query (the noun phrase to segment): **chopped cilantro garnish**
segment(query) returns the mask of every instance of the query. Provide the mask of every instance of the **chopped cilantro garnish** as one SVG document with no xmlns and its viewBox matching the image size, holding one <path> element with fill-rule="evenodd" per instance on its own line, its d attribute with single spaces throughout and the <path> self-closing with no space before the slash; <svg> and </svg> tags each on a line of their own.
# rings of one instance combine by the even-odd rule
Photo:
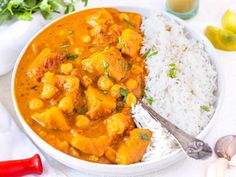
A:
<svg viewBox="0 0 236 177">
<path fill-rule="evenodd" d="M 208 106 L 202 105 L 204 106 L 200 106 L 200 108 L 204 111 L 209 112 L 210 110 Z"/>
<path fill-rule="evenodd" d="M 103 62 L 104 68 L 104 75 L 108 77 L 109 77 L 109 72 L 107 70 L 109 66 L 109 63 L 108 62 L 104 60 Z"/>
<path fill-rule="evenodd" d="M 108 93 L 108 91 L 106 90 L 101 91 L 103 92 L 103 94 L 107 95 Z"/>
<path fill-rule="evenodd" d="M 154 100 L 151 96 L 147 96 L 146 99 L 146 100 L 149 105 L 153 105 L 151 104 L 155 101 Z"/>
<path fill-rule="evenodd" d="M 139 137 L 144 140 L 148 140 L 149 138 L 149 136 L 147 134 L 143 133 L 139 133 Z"/>
<path fill-rule="evenodd" d="M 72 55 L 68 53 L 66 55 L 66 59 L 69 60 L 74 60 L 79 57 L 78 56 L 77 54 Z"/>
<path fill-rule="evenodd" d="M 177 69 L 176 68 L 176 64 L 169 64 L 170 67 L 168 75 L 170 78 L 176 78 Z"/>
<path fill-rule="evenodd" d="M 148 55 L 149 58 L 153 56 L 158 54 L 158 51 L 155 51 L 151 53 Z"/>
<path fill-rule="evenodd" d="M 74 32 L 74 30 L 68 30 L 67 34 L 70 35 L 72 35 Z"/>
<path fill-rule="evenodd" d="M 59 48 L 66 48 L 70 47 L 70 44 L 62 44 L 64 45 L 60 45 Z"/>
<path fill-rule="evenodd" d="M 144 58 L 149 58 L 153 56 L 158 54 L 158 51 L 153 51 L 152 53 L 151 49 L 147 50 L 143 55 Z"/>
<path fill-rule="evenodd" d="M 123 96 L 123 101 L 125 101 L 128 94 L 128 91 L 126 89 L 122 88 L 120 88 L 120 95 Z"/>
<path fill-rule="evenodd" d="M 129 25 L 129 26 L 136 27 L 136 25 L 128 20 L 124 18 L 123 21 Z"/>
</svg>

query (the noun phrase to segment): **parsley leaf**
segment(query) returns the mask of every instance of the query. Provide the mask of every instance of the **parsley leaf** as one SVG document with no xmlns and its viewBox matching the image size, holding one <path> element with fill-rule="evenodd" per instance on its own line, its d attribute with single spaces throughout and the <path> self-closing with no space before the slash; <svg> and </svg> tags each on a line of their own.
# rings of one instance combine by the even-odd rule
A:
<svg viewBox="0 0 236 177">
<path fill-rule="evenodd" d="M 208 106 L 202 105 L 204 106 L 200 106 L 200 108 L 204 111 L 209 112 L 210 110 Z"/>
</svg>

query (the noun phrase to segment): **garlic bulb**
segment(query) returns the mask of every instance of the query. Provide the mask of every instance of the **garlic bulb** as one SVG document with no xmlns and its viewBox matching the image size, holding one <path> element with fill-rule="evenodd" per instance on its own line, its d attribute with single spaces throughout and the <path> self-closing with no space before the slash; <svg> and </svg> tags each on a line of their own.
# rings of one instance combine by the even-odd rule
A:
<svg viewBox="0 0 236 177">
<path fill-rule="evenodd" d="M 223 158 L 224 158 L 230 161 L 232 157 L 236 154 L 236 135 L 229 135 L 225 136 L 221 138 L 216 142 L 215 149 L 215 153 L 216 153 L 218 157 Z"/>
</svg>

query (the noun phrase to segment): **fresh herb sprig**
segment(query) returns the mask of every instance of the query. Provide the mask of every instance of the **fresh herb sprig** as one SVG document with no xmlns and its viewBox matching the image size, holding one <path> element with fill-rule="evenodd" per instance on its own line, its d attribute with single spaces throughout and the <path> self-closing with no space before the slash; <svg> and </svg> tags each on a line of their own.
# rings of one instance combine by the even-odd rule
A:
<svg viewBox="0 0 236 177">
<path fill-rule="evenodd" d="M 11 20 L 15 17 L 20 20 L 25 20 L 29 21 L 32 20 L 32 14 L 36 12 L 40 12 L 43 17 L 48 20 L 48 19 L 52 19 L 52 14 L 55 13 L 60 13 L 59 9 L 61 7 L 65 9 L 64 13 L 69 13 L 75 10 L 75 6 L 79 1 L 83 2 L 84 6 L 88 5 L 88 0 L 71 0 L 71 2 L 65 2 L 62 0 L 0 0 L 0 25 L 4 23 L 6 21 Z"/>
</svg>

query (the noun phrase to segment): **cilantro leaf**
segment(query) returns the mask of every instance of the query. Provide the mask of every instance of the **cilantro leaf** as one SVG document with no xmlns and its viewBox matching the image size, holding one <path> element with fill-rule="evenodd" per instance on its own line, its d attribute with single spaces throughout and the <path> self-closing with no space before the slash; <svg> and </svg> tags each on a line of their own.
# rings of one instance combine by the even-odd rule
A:
<svg viewBox="0 0 236 177">
<path fill-rule="evenodd" d="M 120 95 L 123 96 L 123 101 L 125 101 L 127 96 L 128 96 L 128 90 L 124 89 L 125 88 L 120 88 Z"/>
<path fill-rule="evenodd" d="M 210 110 L 211 109 L 207 106 L 204 105 L 199 107 L 204 111 L 209 112 Z"/>
<path fill-rule="evenodd" d="M 146 134 L 144 133 L 140 133 L 138 134 L 140 138 L 144 140 L 148 140 L 149 138 L 150 137 Z"/>
<path fill-rule="evenodd" d="M 146 99 L 146 100 L 149 105 L 152 105 L 154 101 L 154 100 L 151 96 L 147 96 Z"/>
<path fill-rule="evenodd" d="M 59 9 L 61 7 L 65 9 L 65 13 L 69 13 L 75 10 L 75 7 L 76 3 L 80 1 L 84 3 L 84 7 L 88 4 L 88 0 L 70 0 L 70 2 L 65 2 L 62 0 L 0 0 L 0 25 L 6 21 L 13 19 L 16 16 L 18 20 L 32 20 L 32 14 L 36 12 L 40 12 L 43 17 L 47 20 L 52 18 L 52 13 L 60 13 Z"/>
<path fill-rule="evenodd" d="M 176 64 L 169 64 L 170 68 L 169 71 L 168 76 L 173 79 L 174 78 L 176 78 L 177 72 Z"/>
</svg>

